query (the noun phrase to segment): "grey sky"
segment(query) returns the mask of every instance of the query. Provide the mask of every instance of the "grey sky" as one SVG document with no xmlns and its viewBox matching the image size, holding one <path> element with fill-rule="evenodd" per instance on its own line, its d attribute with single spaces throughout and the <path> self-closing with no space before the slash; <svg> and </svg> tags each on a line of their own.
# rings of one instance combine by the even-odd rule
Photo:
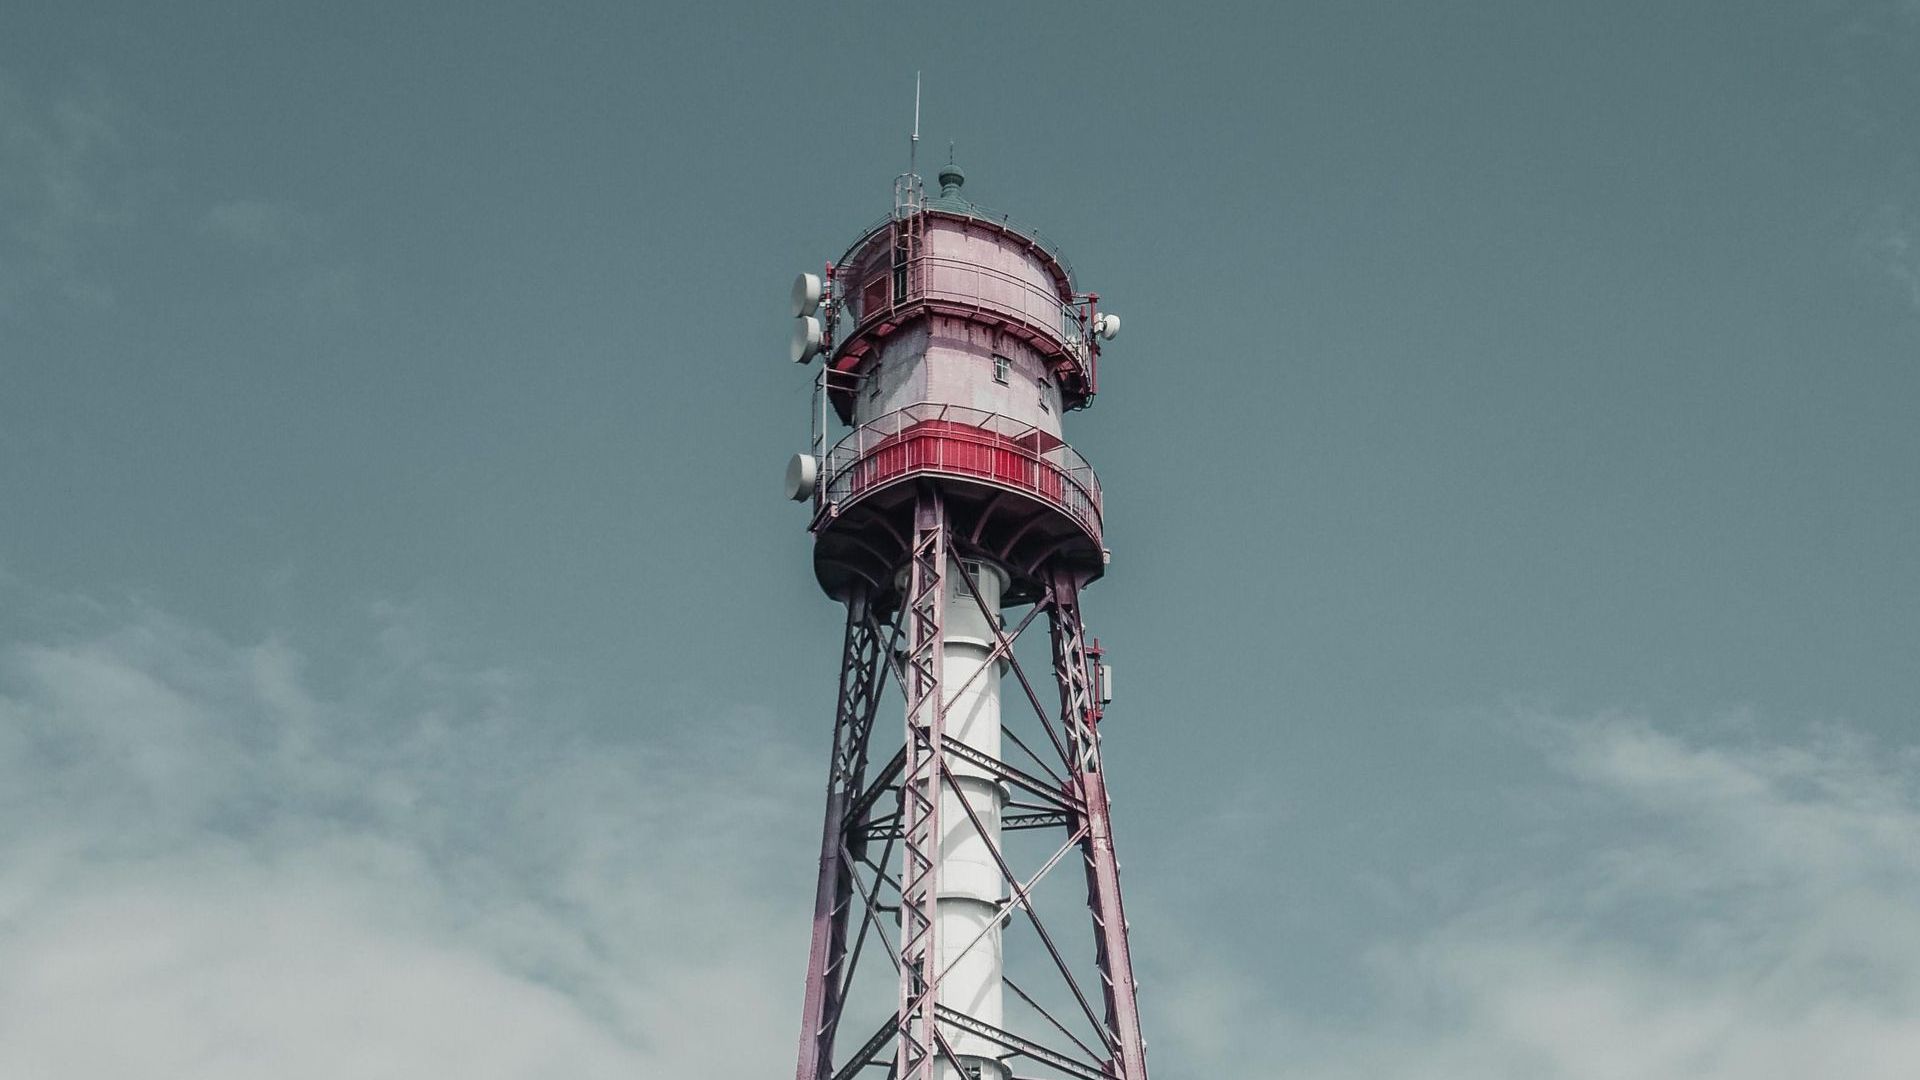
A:
<svg viewBox="0 0 1920 1080">
<path fill-rule="evenodd" d="M 914 70 L 925 71 L 924 161 L 954 148 L 973 196 L 1054 236 L 1126 327 L 1070 437 L 1101 471 L 1116 562 L 1087 607 L 1121 674 L 1108 751 L 1154 1067 L 1160 1076 L 1790 1077 L 1907 1075 L 1920 1055 L 1920 657 L 1920 7 L 1871 0 L 1796 4 L 765 5 L 414 8 L 11 4 L 0 18 L 0 1075 L 33 1077 L 316 1075 L 765 1075 L 790 1069 L 838 620 L 812 584 L 801 512 L 777 499 L 780 465 L 806 439 L 806 375 L 784 361 L 786 287 L 881 213 L 905 155 Z"/>
</svg>

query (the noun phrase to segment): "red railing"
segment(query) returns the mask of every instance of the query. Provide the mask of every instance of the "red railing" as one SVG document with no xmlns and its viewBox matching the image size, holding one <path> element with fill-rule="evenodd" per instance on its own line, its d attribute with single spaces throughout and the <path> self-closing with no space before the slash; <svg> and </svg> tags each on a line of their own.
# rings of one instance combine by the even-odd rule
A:
<svg viewBox="0 0 1920 1080">
<path fill-rule="evenodd" d="M 1051 286 L 1043 287 L 1008 271 L 961 258 L 920 253 L 908 263 L 905 292 L 896 292 L 894 271 L 882 264 L 863 281 L 852 284 L 844 297 L 846 325 L 861 328 L 896 313 L 904 306 L 922 301 L 934 301 L 992 313 L 1027 326 L 1058 341 L 1063 348 L 1074 352 L 1084 348 L 1089 339 L 1090 305 L 1083 297 L 1064 302 Z"/>
<path fill-rule="evenodd" d="M 1092 326 L 1096 299 L 1090 294 L 1063 300 L 1050 286 L 1045 288 L 1008 271 L 961 258 L 923 253 L 913 257 L 900 273 L 884 263 L 866 270 L 866 277 L 856 280 L 850 275 L 837 289 L 831 317 L 841 336 L 832 362 L 839 367 L 862 333 L 923 303 L 989 314 L 1012 326 L 1023 327 L 1022 336 L 1054 342 L 1044 350 L 1065 357 L 1077 373 L 1084 398 L 1091 398 L 1096 388 L 1097 343 Z"/>
<path fill-rule="evenodd" d="M 1097 541 L 1101 535 L 1101 496 L 1097 479 L 1086 461 L 1050 433 L 1001 415 L 959 406 L 920 404 L 890 413 L 854 430 L 827 453 L 816 495 L 816 512 L 835 514 L 867 493 L 911 475 L 942 474 L 977 480 L 1026 493 L 1068 514 Z"/>
</svg>

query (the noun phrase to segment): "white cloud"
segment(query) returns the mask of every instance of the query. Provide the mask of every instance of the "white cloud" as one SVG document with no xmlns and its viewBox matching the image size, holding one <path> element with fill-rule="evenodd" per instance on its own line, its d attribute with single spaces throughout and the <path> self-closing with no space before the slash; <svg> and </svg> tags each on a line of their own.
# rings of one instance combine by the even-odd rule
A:
<svg viewBox="0 0 1920 1080">
<path fill-rule="evenodd" d="M 521 673 L 452 663 L 420 620 L 391 609 L 339 693 L 322 693 L 299 651 L 280 641 L 237 645 L 155 613 L 73 612 L 93 632 L 39 633 L 0 651 L 0 1076 L 37 1080 L 143 1077 L 765 1077 L 789 1069 L 805 943 L 819 755 L 781 743 L 769 718 L 749 712 L 646 718 L 647 739 L 595 731 Z M 1836 727 L 1771 742 L 1738 723 L 1680 734 L 1637 718 L 1524 721 L 1552 781 L 1515 821 L 1511 859 L 1425 928 L 1352 946 L 1374 992 L 1364 1015 L 1335 1023 L 1285 1007 L 1303 991 L 1283 973 L 1204 959 L 1146 989 L 1147 1022 L 1160 1075 L 1687 1080 L 1908 1077 L 1920 1048 L 1920 749 L 1872 744 Z M 1232 956 L 1242 927 L 1166 925 L 1192 936 L 1193 957 Z"/>
<path fill-rule="evenodd" d="M 19 92 L 0 72 L 0 315 L 7 315 L 46 289 L 66 301 L 97 307 L 112 304 L 111 285 L 91 268 L 89 254 L 102 237 L 126 223 L 131 211 L 117 163 L 127 150 L 130 122 L 126 112 L 99 87 L 90 85 L 39 101 Z"/>
<path fill-rule="evenodd" d="M 253 272 L 258 275 L 264 267 L 273 269 L 265 280 L 272 284 L 263 296 L 269 303 L 310 316 L 352 317 L 361 309 L 361 278 L 349 261 L 330 251 L 328 230 L 320 216 L 293 203 L 263 199 L 238 199 L 215 204 L 201 217 L 201 231 L 253 260 Z"/>
<path fill-rule="evenodd" d="M 1899 292 L 1901 299 L 1920 312 L 1920 218 L 1916 217 L 1915 195 L 1920 189 L 1920 77 L 1920 0 L 1882 0 L 1852 6 L 1832 36 L 1840 79 L 1846 89 L 1847 125 L 1855 131 L 1861 151 L 1881 174 L 1879 195 L 1860 208 L 1853 243 L 1855 256 Z"/>
<path fill-rule="evenodd" d="M 98 80 L 80 80 L 62 90 L 22 90 L 0 70 L 0 318 L 24 318 L 44 310 L 112 308 L 121 292 L 138 285 L 122 256 L 139 244 L 163 244 L 179 268 L 197 254 L 175 228 L 181 224 L 244 262 L 245 278 L 276 316 L 292 315 L 334 321 L 358 315 L 365 293 L 357 263 L 330 240 L 323 216 L 292 201 L 244 197 L 211 204 L 181 201 L 162 131 L 133 105 Z M 192 273 L 209 275 L 216 267 L 204 265 Z"/>
<path fill-rule="evenodd" d="M 795 807 L 815 802 L 810 769 L 795 773 L 765 716 L 716 712 L 671 738 L 590 737 L 580 719 L 542 707 L 537 689 L 507 670 L 463 670 L 440 657 L 416 626 L 394 619 L 342 697 L 316 695 L 294 650 L 275 642 L 239 647 L 154 613 L 134 613 L 120 626 L 65 641 L 14 644 L 0 658 L 0 1076 L 25 1080 L 109 1077 L 758 1077 L 788 1067 L 805 944 L 804 855 L 773 871 L 765 859 L 806 848 Z"/>
<path fill-rule="evenodd" d="M 1171 1055 L 1199 1073 L 1315 1077 L 1760 1080 L 1831 1076 L 1865 1080 L 1911 1076 L 1920 1057 L 1920 807 L 1920 760 L 1914 748 L 1879 747 L 1833 728 L 1795 744 L 1770 743 L 1740 729 L 1684 738 L 1641 720 L 1612 717 L 1589 721 L 1533 720 L 1559 785 L 1537 804 L 1543 824 L 1515 821 L 1515 857 L 1506 880 L 1485 890 L 1464 914 L 1365 951 L 1377 999 L 1366 1022 L 1335 1028 L 1290 1015 L 1246 972 L 1201 967 L 1158 996 L 1175 999 L 1166 1015 Z M 1534 865 L 1519 843 L 1551 828 L 1561 844 L 1560 866 Z M 1589 847 L 1567 851 L 1573 834 Z"/>
<path fill-rule="evenodd" d="M 1914 309 L 1920 312 L 1920 246 L 1916 246 L 1916 235 L 1920 233 L 1913 215 L 1897 204 L 1887 203 L 1870 216 L 1857 239 L 1857 250 L 1866 261 L 1885 275 Z"/>
<path fill-rule="evenodd" d="M 203 224 L 210 233 L 239 247 L 279 251 L 297 242 L 310 240 L 319 234 L 318 222 L 311 215 L 291 205 L 262 199 L 239 199 L 215 204 L 206 213 Z"/>
</svg>

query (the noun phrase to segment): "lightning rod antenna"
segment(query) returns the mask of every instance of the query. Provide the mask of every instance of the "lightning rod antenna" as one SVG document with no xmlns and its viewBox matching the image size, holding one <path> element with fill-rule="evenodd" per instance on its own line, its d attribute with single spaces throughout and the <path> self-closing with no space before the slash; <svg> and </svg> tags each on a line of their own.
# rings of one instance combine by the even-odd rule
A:
<svg viewBox="0 0 1920 1080">
<path fill-rule="evenodd" d="M 921 73 L 916 70 L 916 81 L 914 115 L 914 120 L 910 144 L 910 164 L 909 173 L 917 173 L 917 145 L 919 137 L 919 128 L 921 97 Z"/>
</svg>

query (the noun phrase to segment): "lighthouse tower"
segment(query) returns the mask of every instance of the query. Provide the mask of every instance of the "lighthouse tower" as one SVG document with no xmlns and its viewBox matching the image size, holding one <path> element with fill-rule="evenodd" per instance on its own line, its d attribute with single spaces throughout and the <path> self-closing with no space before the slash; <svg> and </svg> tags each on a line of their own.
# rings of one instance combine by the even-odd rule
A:
<svg viewBox="0 0 1920 1080">
<path fill-rule="evenodd" d="M 811 504 L 815 575 L 827 594 L 845 605 L 846 621 L 796 1080 L 850 1080 L 870 1066 L 897 1080 L 993 1080 L 1053 1076 L 1095 1080 L 1147 1080 L 1101 754 L 1109 670 L 1081 619 L 1081 592 L 1105 570 L 1101 490 L 1092 469 L 1064 440 L 1062 416 L 1092 403 L 1102 342 L 1114 338 L 1120 321 L 1079 288 L 1063 255 L 1039 235 L 969 201 L 962 170 L 949 163 L 930 197 L 913 171 L 896 179 L 892 210 L 821 273 L 795 282 L 793 360 L 818 364 L 811 447 L 788 466 L 788 496 Z M 1031 626 L 1050 634 L 1053 693 L 1022 667 L 1014 645 Z M 1086 906 L 1060 903 L 1048 879 L 1077 873 L 1084 872 Z M 904 725 L 885 707 L 892 684 L 904 698 Z"/>
</svg>

